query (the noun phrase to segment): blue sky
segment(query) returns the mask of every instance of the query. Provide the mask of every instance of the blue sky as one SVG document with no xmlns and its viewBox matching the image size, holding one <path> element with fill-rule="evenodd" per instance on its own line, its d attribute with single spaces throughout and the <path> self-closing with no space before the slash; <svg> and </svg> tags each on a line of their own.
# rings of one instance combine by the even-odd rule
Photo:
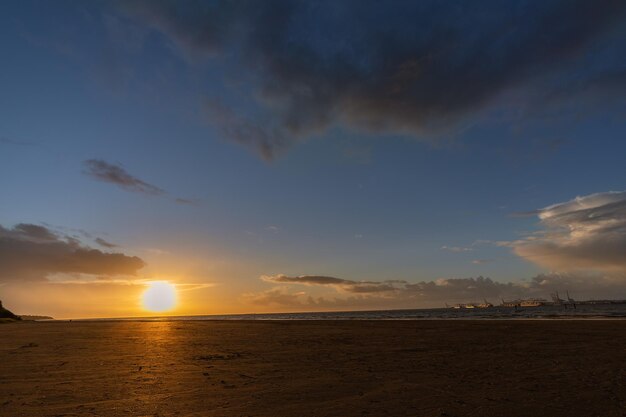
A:
<svg viewBox="0 0 626 417">
<path fill-rule="evenodd" d="M 357 281 L 405 280 L 415 282 L 484 276 L 503 283 L 526 281 L 539 274 L 569 272 L 527 259 L 510 244 L 546 227 L 536 215 L 520 215 L 590 194 L 624 190 L 626 159 L 624 89 L 625 8 L 608 0 L 593 7 L 580 2 L 514 2 L 514 8 L 483 1 L 470 7 L 461 3 L 367 3 L 357 12 L 355 2 L 282 3 L 255 7 L 244 1 L 225 6 L 220 2 L 56 2 L 9 1 L 0 5 L 0 53 L 3 59 L 0 81 L 0 224 L 7 230 L 21 223 L 44 225 L 62 238 L 81 234 L 83 246 L 140 257 L 146 264 L 137 279 L 168 278 L 183 284 L 208 284 L 197 291 L 230 301 L 210 312 L 311 308 L 307 303 L 251 305 L 252 295 L 272 290 L 260 276 L 330 276 Z M 84 161 L 98 159 L 166 192 L 148 196 L 93 177 Z M 306 284 L 297 290 L 342 299 L 341 289 Z M 400 300 L 398 307 L 442 304 L 440 299 Z M 16 286 L 35 284 L 6 281 L 4 297 L 17 294 Z M 57 279 L 59 271 L 44 271 L 37 285 Z M 120 246 L 104 249 L 93 242 L 97 235 Z M 33 309 L 34 301 L 20 298 L 18 307 Z M 556 12 L 565 24 L 548 25 Z M 294 286 L 277 289 L 293 295 Z M 176 203 L 178 197 L 193 204 Z"/>
</svg>

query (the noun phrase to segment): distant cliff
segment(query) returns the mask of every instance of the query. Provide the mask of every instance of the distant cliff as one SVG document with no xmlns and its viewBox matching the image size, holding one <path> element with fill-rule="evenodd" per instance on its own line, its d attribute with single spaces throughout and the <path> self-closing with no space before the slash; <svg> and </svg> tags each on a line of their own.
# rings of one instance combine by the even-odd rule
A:
<svg viewBox="0 0 626 417">
<path fill-rule="evenodd" d="M 52 320 L 54 318 L 50 316 L 34 315 L 20 315 L 21 320 L 26 321 L 48 320 Z"/>
<path fill-rule="evenodd" d="M 17 320 L 21 320 L 21 318 L 10 311 L 6 309 L 2 306 L 2 302 L 0 300 L 0 318 L 5 318 Z"/>
</svg>

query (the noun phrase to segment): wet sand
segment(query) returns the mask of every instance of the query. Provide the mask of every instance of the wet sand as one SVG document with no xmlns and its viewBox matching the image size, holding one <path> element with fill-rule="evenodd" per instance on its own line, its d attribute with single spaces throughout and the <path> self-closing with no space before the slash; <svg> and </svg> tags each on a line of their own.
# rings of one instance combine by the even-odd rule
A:
<svg viewBox="0 0 626 417">
<path fill-rule="evenodd" d="M 626 416 L 626 321 L 373 321 L 277 322 L 190 321 L 184 322 L 82 322 L 18 323 L 0 325 L 0 416 L 317 416 L 585 416 Z"/>
</svg>

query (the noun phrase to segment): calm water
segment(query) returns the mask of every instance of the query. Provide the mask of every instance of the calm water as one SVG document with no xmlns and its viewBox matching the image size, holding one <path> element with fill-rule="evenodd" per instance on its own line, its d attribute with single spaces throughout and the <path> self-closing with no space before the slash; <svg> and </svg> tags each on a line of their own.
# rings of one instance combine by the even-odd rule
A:
<svg viewBox="0 0 626 417">
<path fill-rule="evenodd" d="M 400 320 L 423 319 L 563 319 L 626 318 L 626 304 L 608 304 L 606 305 L 577 305 L 576 309 L 556 306 L 548 306 L 521 308 L 516 310 L 512 308 L 498 307 L 483 309 L 452 309 L 448 308 L 428 309 L 394 310 L 332 312 L 275 313 L 271 314 L 245 314 L 223 315 L 187 316 L 173 316 L 134 318 L 104 319 L 88 319 L 92 320 L 128 320 L 132 321 L 141 320 L 157 321 L 162 320 Z"/>
</svg>

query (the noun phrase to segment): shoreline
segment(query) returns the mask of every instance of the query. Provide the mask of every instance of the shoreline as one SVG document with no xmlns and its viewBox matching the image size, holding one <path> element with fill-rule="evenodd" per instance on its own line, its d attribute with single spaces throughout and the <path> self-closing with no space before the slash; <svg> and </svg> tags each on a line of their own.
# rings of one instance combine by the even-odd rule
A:
<svg viewBox="0 0 626 417">
<path fill-rule="evenodd" d="M 563 309 L 552 307 L 528 307 L 521 310 L 514 310 L 510 308 L 500 308 L 460 310 L 447 308 L 425 309 L 370 310 L 305 312 L 217 314 L 124 316 L 120 317 L 78 317 L 60 318 L 51 320 L 96 321 L 108 320 L 113 321 L 129 321 L 138 320 L 149 321 L 164 320 L 179 321 L 183 320 L 194 321 L 217 320 L 265 320 L 270 321 L 279 320 L 432 320 L 524 320 L 553 319 L 557 320 L 620 319 L 626 319 L 626 308 L 611 306 L 585 306 L 578 309 Z M 44 322 L 51 319 L 34 320 Z"/>
<path fill-rule="evenodd" d="M 562 317 L 503 317 L 499 318 L 493 317 L 468 317 L 446 318 L 375 318 L 307 319 L 301 318 L 287 319 L 281 318 L 273 319 L 269 318 L 251 319 L 245 319 L 201 318 L 197 319 L 189 318 L 112 318 L 58 319 L 34 320 L 5 322 L 8 323 L 71 323 L 75 322 L 84 323 L 117 322 L 242 322 L 246 323 L 261 322 L 372 322 L 439 321 L 493 321 L 497 322 L 502 321 L 622 321 L 626 320 L 626 316 L 612 317 L 600 316 L 594 317 L 590 316 L 572 317 L 560 316 Z"/>
</svg>

